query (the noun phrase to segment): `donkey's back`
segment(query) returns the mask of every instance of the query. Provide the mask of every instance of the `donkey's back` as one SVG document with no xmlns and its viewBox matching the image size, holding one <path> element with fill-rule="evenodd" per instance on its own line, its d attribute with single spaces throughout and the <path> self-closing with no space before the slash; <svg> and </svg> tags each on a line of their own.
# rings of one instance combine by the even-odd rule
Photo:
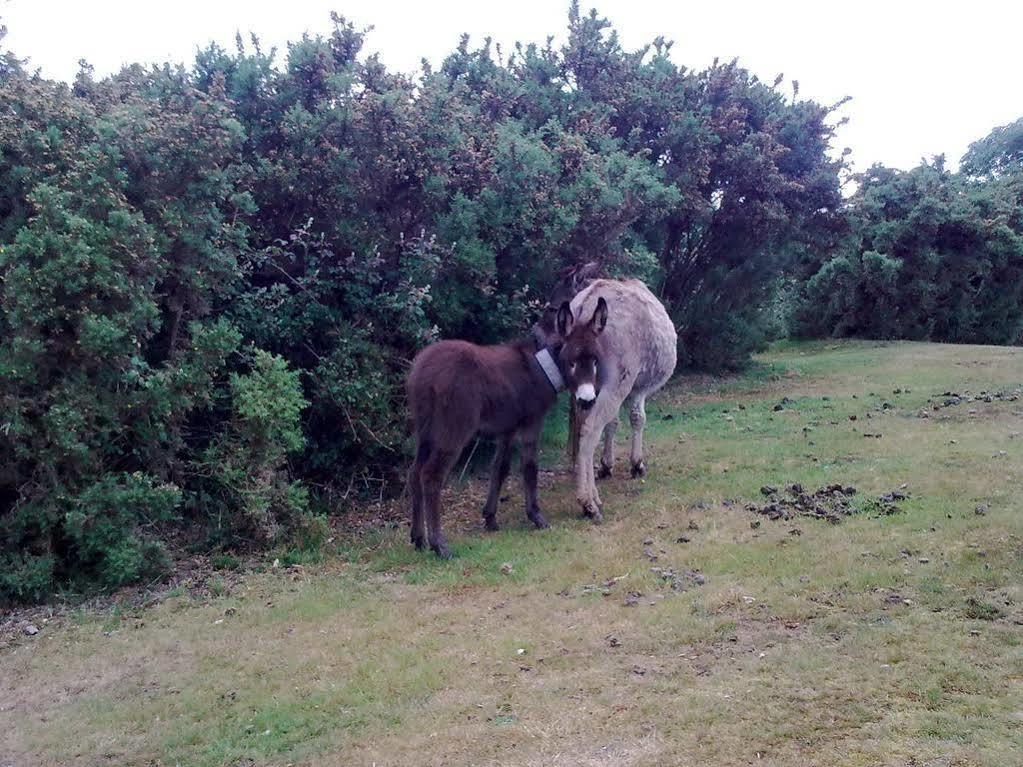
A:
<svg viewBox="0 0 1023 767">
<path fill-rule="evenodd" d="M 482 346 L 459 340 L 444 340 L 427 347 L 416 356 L 407 383 L 407 394 L 416 434 L 436 442 L 457 444 L 460 440 L 467 440 L 477 431 L 490 435 L 504 433 L 534 418 L 554 397 L 553 393 L 534 385 L 523 349 L 517 344 Z"/>
<path fill-rule="evenodd" d="M 598 279 L 578 293 L 570 303 L 574 316 L 589 316 L 601 297 L 608 303 L 610 321 L 603 335 L 606 352 L 603 358 L 605 369 L 605 385 L 613 390 L 628 385 L 622 396 L 651 393 L 663 386 L 675 369 L 677 358 L 677 336 L 675 328 L 663 305 L 641 281 L 635 279 L 621 280 Z"/>
</svg>

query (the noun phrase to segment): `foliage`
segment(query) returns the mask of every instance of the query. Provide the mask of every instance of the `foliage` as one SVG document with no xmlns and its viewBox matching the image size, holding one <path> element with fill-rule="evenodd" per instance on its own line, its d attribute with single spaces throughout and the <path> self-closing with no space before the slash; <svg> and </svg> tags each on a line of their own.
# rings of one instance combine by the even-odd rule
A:
<svg viewBox="0 0 1023 767">
<path fill-rule="evenodd" d="M 214 409 L 214 391 L 242 337 L 225 318 L 213 316 L 231 296 L 242 273 L 238 257 L 248 229 L 238 214 L 251 208 L 231 177 L 230 156 L 240 149 L 238 127 L 222 97 L 219 101 L 193 89 L 184 73 L 167 67 L 144 72 L 136 66 L 102 83 L 94 83 L 85 70 L 73 90 L 28 74 L 8 56 L 0 73 L 0 97 L 10 118 L 0 122 L 3 230 L 8 235 L 0 247 L 0 533 L 5 575 L 0 587 L 0 601 L 37 599 L 61 584 L 111 587 L 159 573 L 167 560 L 161 542 L 180 519 L 173 511 L 190 480 L 184 469 L 223 419 Z"/>
<path fill-rule="evenodd" d="M 1012 123 L 995 128 L 987 137 L 971 144 L 962 161 L 962 171 L 972 176 L 981 177 L 998 177 L 1023 175 L 1023 117 Z"/>
<path fill-rule="evenodd" d="M 206 517 L 216 520 L 218 535 L 245 535 L 268 541 L 277 540 L 281 531 L 300 527 L 308 506 L 308 490 L 300 483 L 289 479 L 286 464 L 287 455 L 302 450 L 305 441 L 301 429 L 300 416 L 307 403 L 302 394 L 298 373 L 290 369 L 282 358 L 257 349 L 254 353 L 251 373 L 230 375 L 231 403 L 230 416 L 223 426 L 223 430 L 197 460 L 196 472 L 203 478 L 196 505 Z"/>
<path fill-rule="evenodd" d="M 1023 342 L 1023 176 L 997 172 L 995 177 L 979 179 L 949 172 L 940 158 L 904 173 L 876 165 L 860 178 L 860 188 L 849 204 L 851 237 L 835 256 L 815 264 L 801 288 L 800 304 L 795 313 L 796 328 L 803 334 L 1010 344 Z M 977 146 L 991 147 L 991 138 L 974 145 L 962 166 L 976 172 Z M 1009 168 L 1008 161 L 997 166 Z"/>
<path fill-rule="evenodd" d="M 71 547 L 68 568 L 79 576 L 94 576 L 102 586 L 115 587 L 143 578 L 161 574 L 167 569 L 167 555 L 159 540 L 142 532 L 173 519 L 180 497 L 180 490 L 172 484 L 159 482 L 140 473 L 118 475 L 110 474 L 84 488 L 72 499 L 68 499 L 68 510 L 64 516 L 64 533 Z"/>
</svg>

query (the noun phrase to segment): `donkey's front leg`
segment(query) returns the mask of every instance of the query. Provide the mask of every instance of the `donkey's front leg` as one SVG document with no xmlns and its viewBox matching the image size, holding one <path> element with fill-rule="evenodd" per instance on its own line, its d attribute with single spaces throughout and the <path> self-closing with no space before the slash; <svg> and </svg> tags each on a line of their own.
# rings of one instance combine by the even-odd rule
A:
<svg viewBox="0 0 1023 767">
<path fill-rule="evenodd" d="M 498 436 L 497 447 L 491 469 L 489 493 L 483 511 L 485 528 L 491 532 L 500 529 L 496 520 L 496 515 L 500 491 L 510 469 L 511 455 L 511 434 Z"/>
<path fill-rule="evenodd" d="M 591 518 L 598 523 L 602 521 L 602 506 L 594 476 L 594 452 L 601 438 L 606 421 L 606 412 L 602 412 L 599 401 L 587 415 L 581 429 L 579 450 L 576 465 L 576 497 L 581 506 L 583 515 Z"/>
<path fill-rule="evenodd" d="M 619 411 L 624 400 L 624 395 L 617 394 L 605 387 L 600 392 L 594 405 L 586 415 L 581 428 L 579 453 L 577 461 L 577 499 L 581 506 L 584 516 L 590 517 L 596 522 L 602 522 L 602 506 L 594 475 L 594 453 L 607 425 L 613 420 L 617 419 Z M 621 391 L 629 391 L 635 376 L 621 379 Z M 608 380 L 617 380 L 613 374 Z"/>
<path fill-rule="evenodd" d="M 528 426 L 520 433 L 521 445 L 520 456 L 525 497 L 526 514 L 528 518 L 537 528 L 542 529 L 548 528 L 549 524 L 543 516 L 538 505 L 537 492 L 538 469 L 537 462 L 537 445 L 542 425 L 541 421 L 533 425 Z"/>
</svg>

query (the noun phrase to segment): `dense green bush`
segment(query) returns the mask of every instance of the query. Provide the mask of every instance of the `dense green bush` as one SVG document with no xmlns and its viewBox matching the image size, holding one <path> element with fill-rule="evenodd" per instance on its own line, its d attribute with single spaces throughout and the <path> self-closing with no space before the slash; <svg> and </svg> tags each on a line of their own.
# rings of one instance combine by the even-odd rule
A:
<svg viewBox="0 0 1023 767">
<path fill-rule="evenodd" d="M 29 74 L 9 55 L 0 63 L 0 101 L 5 105 L 0 127 L 0 224 L 6 236 L 0 247 L 0 548 L 0 601 L 38 599 L 58 587 L 114 586 L 159 575 L 168 563 L 163 541 L 195 513 L 181 504 L 203 490 L 192 464 L 234 421 L 215 394 L 238 363 L 231 360 L 242 339 L 224 311 L 245 285 L 243 253 L 249 253 L 246 214 L 255 210 L 240 184 L 241 133 L 226 101 L 197 92 L 183 72 L 167 68 L 144 72 L 136 67 L 97 85 L 84 72 L 73 90 Z M 201 518 L 193 530 L 201 539 L 214 524 Z"/>
<path fill-rule="evenodd" d="M 956 174 L 947 171 L 941 158 L 906 172 L 876 166 L 861 177 L 859 189 L 847 205 L 851 233 L 846 244 L 831 257 L 814 262 L 801 286 L 800 304 L 795 313 L 796 331 L 802 334 L 1006 344 L 1023 343 L 1023 181 L 1013 135 L 1001 128 L 975 146 L 963 161 L 964 173 Z M 999 137 L 1010 142 L 1002 154 L 994 153 L 992 142 Z"/>
<path fill-rule="evenodd" d="M 204 517 L 214 521 L 218 532 L 223 536 L 241 535 L 264 541 L 277 540 L 281 530 L 293 530 L 300 525 L 308 510 L 308 491 L 299 482 L 290 480 L 286 467 L 286 457 L 304 448 L 300 417 L 307 403 L 303 397 L 298 372 L 289 369 L 283 359 L 258 349 L 254 353 L 251 373 L 230 375 L 231 413 L 221 431 L 197 459 L 195 469 L 201 480 L 196 506 Z"/>
<path fill-rule="evenodd" d="M 160 482 L 140 473 L 119 475 L 109 474 L 80 490 L 75 497 L 64 499 L 67 507 L 63 520 L 63 531 L 68 542 L 67 567 L 78 577 L 93 577 L 103 586 L 114 587 L 143 578 L 163 574 L 168 564 L 167 555 L 160 541 L 145 532 L 173 520 L 180 497 L 180 490 L 172 484 Z"/>
</svg>

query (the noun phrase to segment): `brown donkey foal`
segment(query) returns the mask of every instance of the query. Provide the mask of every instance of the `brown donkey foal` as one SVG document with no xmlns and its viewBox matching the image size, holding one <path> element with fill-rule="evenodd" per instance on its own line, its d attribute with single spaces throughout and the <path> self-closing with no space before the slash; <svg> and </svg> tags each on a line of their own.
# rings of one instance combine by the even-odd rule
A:
<svg viewBox="0 0 1023 767">
<path fill-rule="evenodd" d="M 527 518 L 538 528 L 548 527 L 537 502 L 537 473 L 536 450 L 544 416 L 555 401 L 559 390 L 565 387 L 594 399 L 598 390 L 598 338 L 607 323 L 607 303 L 601 300 L 588 323 L 574 322 L 568 302 L 560 306 L 557 321 L 561 339 L 551 347 L 542 346 L 534 337 L 502 345 L 482 346 L 459 340 L 439 341 L 417 354 L 406 385 L 417 444 L 416 455 L 408 478 L 411 498 L 411 542 L 420 550 L 427 542 L 438 556 L 448 559 L 451 555 L 441 528 L 439 503 L 441 489 L 452 466 L 476 432 L 498 438 L 483 516 L 487 530 L 498 530 L 496 515 L 499 493 L 510 467 L 512 438 L 518 436 L 521 446 L 521 461 Z"/>
</svg>

